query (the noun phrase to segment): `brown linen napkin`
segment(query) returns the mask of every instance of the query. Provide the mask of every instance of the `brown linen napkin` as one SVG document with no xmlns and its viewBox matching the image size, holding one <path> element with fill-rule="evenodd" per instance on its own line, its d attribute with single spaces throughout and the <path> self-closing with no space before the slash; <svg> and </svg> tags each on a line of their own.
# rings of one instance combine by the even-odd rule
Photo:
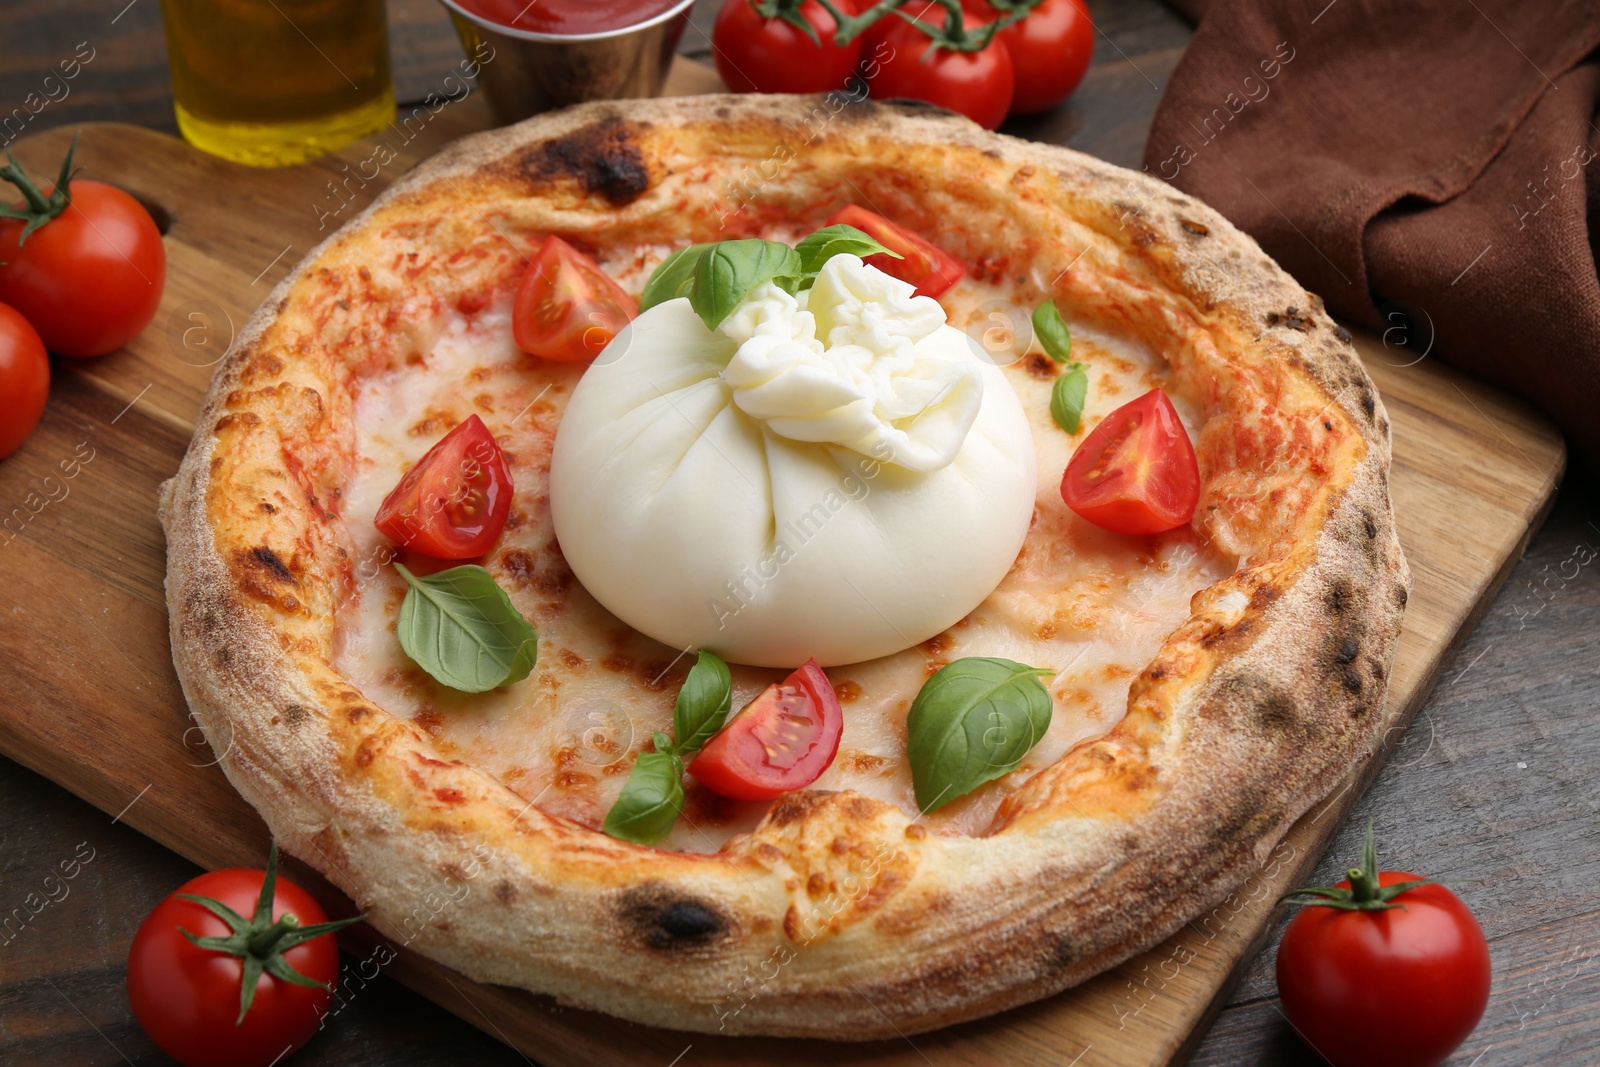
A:
<svg viewBox="0 0 1600 1067">
<path fill-rule="evenodd" d="M 1335 313 L 1382 331 L 1393 363 L 1438 357 L 1532 400 L 1563 426 L 1575 454 L 1600 470 L 1600 289 L 1590 228 L 1600 229 L 1600 131 L 1595 121 L 1600 65 L 1588 54 L 1600 44 L 1600 4 L 1520 0 L 1213 0 L 1175 0 L 1174 6 L 1201 23 L 1166 88 L 1146 147 L 1145 169 L 1206 200 L 1246 231 Z"/>
</svg>

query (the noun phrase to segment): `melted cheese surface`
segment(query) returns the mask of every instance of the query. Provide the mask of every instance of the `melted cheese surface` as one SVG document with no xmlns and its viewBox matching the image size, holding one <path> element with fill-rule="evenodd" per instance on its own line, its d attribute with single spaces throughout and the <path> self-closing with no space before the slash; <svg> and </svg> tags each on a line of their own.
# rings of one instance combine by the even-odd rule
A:
<svg viewBox="0 0 1600 1067">
<path fill-rule="evenodd" d="M 424 359 L 361 379 L 356 397 L 355 458 L 340 508 L 357 555 L 336 623 L 335 664 L 370 700 L 428 731 L 444 751 L 467 758 L 549 813 L 597 830 L 653 731 L 670 729 L 673 699 L 693 658 L 644 637 L 609 614 L 574 579 L 555 540 L 548 501 L 550 450 L 562 410 L 583 368 L 526 356 L 513 344 L 508 298 L 469 317 L 452 312 Z M 1052 422 L 1048 404 L 1059 366 L 1038 353 L 1018 355 L 1032 308 L 1007 288 L 967 278 L 942 298 L 952 324 L 969 332 L 994 353 L 1029 416 L 1038 463 L 1037 508 L 1021 553 L 997 589 L 970 615 L 929 642 L 880 659 L 828 670 L 843 706 L 844 726 L 838 757 L 813 788 L 857 791 L 915 812 L 904 719 L 923 681 L 942 665 L 965 656 L 999 656 L 1047 668 L 1054 707 L 1050 728 L 1016 771 L 923 818 L 931 832 L 982 834 L 1003 797 L 1079 743 L 1107 732 L 1125 713 L 1130 683 L 1189 612 L 1190 597 L 1233 571 L 1236 564 L 1189 528 L 1151 537 L 1128 537 L 1101 530 L 1071 514 L 1059 495 L 1060 478 L 1073 449 L 1108 412 L 1165 381 L 1162 360 L 1139 343 L 1072 320 L 1073 358 L 1087 365 L 1090 385 L 1080 434 L 1069 436 Z M 435 683 L 401 651 L 394 629 L 406 586 L 388 563 L 395 551 L 371 521 L 398 479 L 456 422 L 476 412 L 500 441 L 512 471 L 516 495 L 505 532 L 483 562 L 541 634 L 538 663 L 529 679 L 483 695 L 460 694 Z M 758 823 L 769 805 L 720 798 L 686 776 L 687 807 L 662 848 L 710 852 Z M 601 257 L 602 266 L 635 294 L 669 248 L 659 245 Z M 735 711 L 787 672 L 733 665 Z M 406 553 L 399 558 L 419 574 L 452 565 Z M 1199 413 L 1180 395 L 1171 397 L 1193 438 Z"/>
</svg>

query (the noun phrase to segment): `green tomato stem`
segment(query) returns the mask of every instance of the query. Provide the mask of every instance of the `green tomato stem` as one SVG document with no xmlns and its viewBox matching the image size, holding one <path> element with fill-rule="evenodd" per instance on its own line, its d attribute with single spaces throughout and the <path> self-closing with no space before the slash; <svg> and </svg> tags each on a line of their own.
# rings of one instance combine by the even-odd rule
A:
<svg viewBox="0 0 1600 1067">
<path fill-rule="evenodd" d="M 1378 900 L 1380 896 L 1378 879 L 1372 874 L 1360 868 L 1351 867 L 1347 871 L 1347 877 L 1351 886 L 1351 896 L 1354 903 L 1363 904 Z"/>
<path fill-rule="evenodd" d="M 250 934 L 247 940 L 247 947 L 251 954 L 264 960 L 270 957 L 283 937 L 287 934 L 299 928 L 300 924 L 296 916 L 292 914 L 285 914 L 270 926 Z"/>
</svg>

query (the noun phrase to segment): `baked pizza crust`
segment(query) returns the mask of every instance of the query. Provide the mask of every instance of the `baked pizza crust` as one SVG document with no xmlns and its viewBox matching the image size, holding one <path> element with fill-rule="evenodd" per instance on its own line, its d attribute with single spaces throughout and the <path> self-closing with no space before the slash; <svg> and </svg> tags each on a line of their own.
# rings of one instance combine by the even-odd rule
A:
<svg viewBox="0 0 1600 1067">
<path fill-rule="evenodd" d="M 699 1031 L 868 1039 L 939 1028 L 1053 994 L 1150 947 L 1223 898 L 1262 864 L 1290 825 L 1376 748 L 1387 675 L 1410 582 L 1388 498 L 1389 425 L 1345 332 L 1250 239 L 1205 205 L 1152 179 L 1068 150 L 990 134 L 962 118 L 925 108 L 794 97 L 726 96 L 585 105 L 460 141 L 411 173 L 304 260 L 257 311 L 218 370 L 188 456 L 161 493 L 173 654 L 187 699 L 230 779 L 286 847 L 332 880 L 386 933 L 476 980 L 515 985 L 646 1024 Z M 351 448 L 352 356 L 395 358 L 427 348 L 420 310 L 468 297 L 487 275 L 495 246 L 544 233 L 684 242 L 754 233 L 764 216 L 816 220 L 853 199 L 932 231 L 979 273 L 1007 271 L 1161 345 L 1176 383 L 1205 400 L 1208 419 L 1196 443 L 1206 487 L 1195 524 L 1242 562 L 1238 572 L 1194 597 L 1192 614 L 1133 683 L 1126 717 L 1101 738 L 1079 745 L 1008 798 L 986 836 L 940 836 L 894 806 L 849 792 L 804 791 L 779 799 L 756 830 L 708 856 L 637 847 L 547 814 L 477 767 L 441 753 L 423 730 L 376 707 L 332 668 L 333 614 L 351 563 L 334 505 Z M 431 923 L 410 921 L 422 902 L 467 881 L 471 888 Z M 417 266 L 448 253 L 449 270 Z"/>
</svg>

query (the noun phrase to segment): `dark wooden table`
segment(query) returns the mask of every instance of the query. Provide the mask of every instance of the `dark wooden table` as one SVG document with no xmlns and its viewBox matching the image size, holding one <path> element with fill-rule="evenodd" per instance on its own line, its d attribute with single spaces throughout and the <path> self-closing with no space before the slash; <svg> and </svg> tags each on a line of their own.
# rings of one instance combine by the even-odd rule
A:
<svg viewBox="0 0 1600 1067">
<path fill-rule="evenodd" d="M 1571 472 L 1551 515 L 1486 615 L 1448 662 L 1436 691 L 1321 863 L 1318 877 L 1333 880 L 1355 854 L 1369 816 L 1389 863 L 1449 880 L 1475 909 L 1490 939 L 1495 984 L 1486 1017 L 1450 1064 L 1462 1067 L 1600 1063 L 1600 561 L 1600 494 L 1591 475 Z M 0 758 L 0 921 L 32 893 L 49 893 L 45 879 L 64 858 L 93 854 L 76 879 L 19 932 L 0 929 L 0 1065 L 168 1064 L 135 1023 L 124 992 L 124 961 L 133 932 L 150 906 L 198 869 L 33 773 Z M 119 120 L 174 132 L 157 0 L 8 0 L 0 11 L 0 144 L 16 134 L 4 121 L 82 41 L 95 53 L 66 96 L 27 119 L 28 131 L 90 120 Z M 1090 0 L 1100 33 L 1090 78 L 1066 108 L 1009 130 L 1019 135 L 1062 143 L 1135 167 L 1161 90 L 1190 34 L 1187 25 L 1153 0 Z M 513 1065 L 528 1060 L 385 977 L 365 987 L 294 1063 L 302 1065 Z M 1195 1054 L 1196 1065 L 1320 1063 L 1295 1039 L 1278 1008 L 1272 966 L 1277 931 Z M 420 98 L 460 57 L 459 47 L 433 0 L 390 0 L 397 89 L 402 100 Z M 704 56 L 716 0 L 701 0 L 682 50 Z M 78 670 L 72 662 L 10 663 L 11 672 Z M 18 625 L 26 605 L 7 604 L 6 625 Z"/>
</svg>

